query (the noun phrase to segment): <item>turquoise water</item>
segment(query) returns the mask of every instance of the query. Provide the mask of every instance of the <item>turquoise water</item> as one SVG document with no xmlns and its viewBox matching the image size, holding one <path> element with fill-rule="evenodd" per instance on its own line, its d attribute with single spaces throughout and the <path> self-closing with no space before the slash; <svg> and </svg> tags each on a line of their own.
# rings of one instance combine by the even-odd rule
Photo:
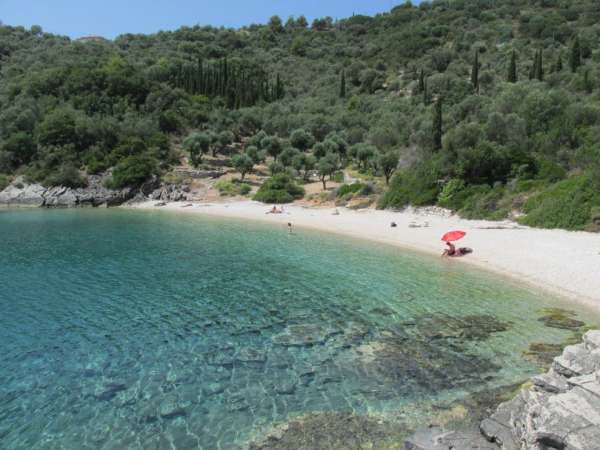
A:
<svg viewBox="0 0 600 450">
<path fill-rule="evenodd" d="M 228 449 L 244 443 L 260 429 L 295 416 L 316 411 L 353 411 L 359 414 L 392 414 L 402 410 L 406 420 L 419 420 L 427 405 L 462 397 L 474 391 L 518 382 L 540 370 L 521 356 L 531 342 L 562 342 L 570 333 L 548 327 L 539 321 L 542 309 L 558 302 L 493 276 L 461 268 L 457 264 L 360 241 L 302 230 L 291 236 L 280 227 L 174 214 L 110 210 L 54 211 L 0 211 L 0 449 Z"/>
</svg>

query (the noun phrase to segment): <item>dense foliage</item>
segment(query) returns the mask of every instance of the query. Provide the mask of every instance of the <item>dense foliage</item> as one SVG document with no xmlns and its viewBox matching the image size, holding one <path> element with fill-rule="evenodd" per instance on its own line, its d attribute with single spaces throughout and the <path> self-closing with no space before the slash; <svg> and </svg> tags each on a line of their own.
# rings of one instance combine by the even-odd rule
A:
<svg viewBox="0 0 600 450">
<path fill-rule="evenodd" d="M 79 173 L 98 173 L 114 167 L 114 186 L 143 182 L 144 177 L 162 173 L 185 154 L 193 165 L 201 165 L 204 155 L 226 153 L 233 143 L 240 143 L 245 155 L 233 160 L 244 174 L 266 160 L 272 173 L 308 179 L 313 172 L 325 185 L 340 169 L 350 166 L 369 176 L 391 177 L 389 192 L 380 200 L 380 207 L 433 204 L 449 207 L 468 217 L 502 218 L 521 210 L 528 215 L 522 220 L 530 225 L 585 228 L 600 200 L 593 192 L 598 183 L 600 152 L 600 8 L 596 1 L 534 0 L 436 0 L 415 6 L 407 3 L 374 17 L 356 16 L 343 20 L 317 19 L 310 26 L 303 17 L 283 21 L 275 16 L 267 25 L 251 25 L 238 30 L 197 26 L 151 35 L 123 35 L 112 41 L 79 42 L 42 32 L 40 28 L 0 27 L 0 176 L 22 174 L 47 184 L 81 184 Z"/>
<path fill-rule="evenodd" d="M 256 200 L 265 203 L 274 203 L 276 204 L 289 203 L 304 196 L 304 189 L 296 184 L 290 176 L 286 174 L 277 174 L 265 181 L 253 198 Z"/>
</svg>

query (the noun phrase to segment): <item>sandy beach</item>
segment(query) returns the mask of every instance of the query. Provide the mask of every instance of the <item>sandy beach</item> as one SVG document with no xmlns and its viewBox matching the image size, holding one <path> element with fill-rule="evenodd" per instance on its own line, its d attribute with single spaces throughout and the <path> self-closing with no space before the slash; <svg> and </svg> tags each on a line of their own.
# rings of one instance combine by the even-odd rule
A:
<svg viewBox="0 0 600 450">
<path fill-rule="evenodd" d="M 266 222 L 281 225 L 284 229 L 290 221 L 294 227 L 316 229 L 398 246 L 402 248 L 439 255 L 445 246 L 439 239 L 446 231 L 457 229 L 465 230 L 468 234 L 459 244 L 474 248 L 474 253 L 465 257 L 449 259 L 448 264 L 469 264 L 501 274 L 569 299 L 585 306 L 600 310 L 600 277 L 596 271 L 600 262 L 600 236 L 593 233 L 535 229 L 521 226 L 509 221 L 497 222 L 464 220 L 440 210 L 425 209 L 396 212 L 390 211 L 337 209 L 339 215 L 334 214 L 335 208 L 311 208 L 299 205 L 285 205 L 285 214 L 266 214 L 270 206 L 251 201 L 240 201 L 225 203 L 199 203 L 173 202 L 161 207 L 156 206 L 156 200 L 132 206 L 137 209 L 153 209 Z M 391 222 L 397 223 L 396 229 L 390 226 Z"/>
</svg>

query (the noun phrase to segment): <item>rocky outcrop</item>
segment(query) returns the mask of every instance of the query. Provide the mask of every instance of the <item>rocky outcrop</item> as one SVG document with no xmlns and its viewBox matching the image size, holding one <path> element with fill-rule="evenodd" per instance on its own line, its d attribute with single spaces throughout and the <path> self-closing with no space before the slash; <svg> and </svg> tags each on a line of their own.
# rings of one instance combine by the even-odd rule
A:
<svg viewBox="0 0 600 450">
<path fill-rule="evenodd" d="M 583 343 L 566 347 L 561 356 L 555 358 L 551 370 L 545 374 L 532 378 L 533 388 L 523 389 L 517 397 L 499 407 L 495 414 L 481 423 L 481 431 L 490 441 L 498 443 L 507 449 L 548 449 L 585 450 L 600 448 L 600 331 L 590 331 L 584 335 Z"/>
<path fill-rule="evenodd" d="M 167 201 L 178 201 L 187 200 L 189 193 L 189 187 L 170 184 L 161 184 L 157 178 L 151 179 L 137 189 L 127 188 L 116 190 L 105 188 L 105 181 L 108 174 L 104 176 L 92 175 L 87 178 L 88 184 L 85 188 L 70 188 L 61 186 L 47 188 L 39 184 L 27 184 L 21 176 L 0 193 L 0 205 L 11 206 L 29 206 L 36 207 L 61 208 L 111 206 L 117 206 L 129 201 L 144 201 L 149 199 Z"/>
<path fill-rule="evenodd" d="M 511 400 L 500 405 L 492 416 L 482 421 L 478 430 L 450 431 L 435 427 L 419 429 L 405 444 L 406 448 L 414 450 L 487 449 L 494 448 L 508 450 L 590 450 L 600 448 L 600 331 L 589 331 L 584 335 L 583 343 L 566 347 L 561 356 L 555 358 L 552 367 L 547 373 L 532 377 L 532 387 L 523 388 L 518 395 Z"/>
<path fill-rule="evenodd" d="M 104 186 L 104 178 L 100 176 L 88 176 L 88 186 L 84 188 L 54 187 L 47 188 L 39 184 L 27 184 L 21 176 L 0 193 L 0 205 L 14 206 L 59 207 L 67 208 L 89 206 L 95 207 L 103 205 L 108 206 L 117 206 L 132 198 L 137 192 L 130 188 L 115 190 L 109 189 Z"/>
<path fill-rule="evenodd" d="M 181 186 L 172 184 L 164 184 L 159 187 L 148 194 L 148 198 L 152 200 L 171 201 L 173 202 L 178 201 L 182 201 L 189 200 L 189 187 L 185 186 Z"/>
<path fill-rule="evenodd" d="M 36 184 L 26 185 L 19 181 L 10 185 L 2 191 L 0 193 L 0 204 L 30 206 L 36 207 L 43 206 L 45 201 L 44 195 L 47 189 L 40 185 Z"/>
</svg>

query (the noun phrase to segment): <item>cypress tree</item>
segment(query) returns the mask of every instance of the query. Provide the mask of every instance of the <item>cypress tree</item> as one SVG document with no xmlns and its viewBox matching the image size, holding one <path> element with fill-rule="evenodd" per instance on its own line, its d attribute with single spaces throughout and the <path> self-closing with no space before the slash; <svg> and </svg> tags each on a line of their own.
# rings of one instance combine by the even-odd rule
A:
<svg viewBox="0 0 600 450">
<path fill-rule="evenodd" d="M 591 81 L 590 83 L 589 74 L 589 69 L 586 69 L 584 73 L 584 88 L 587 93 L 590 94 L 593 92 L 593 87 Z"/>
<path fill-rule="evenodd" d="M 544 76 L 543 65 L 543 53 L 542 49 L 540 49 L 537 54 L 536 72 L 535 76 L 539 81 L 543 81 Z"/>
<path fill-rule="evenodd" d="M 443 126 L 442 117 L 442 99 L 440 96 L 435 103 L 433 114 L 433 143 L 434 151 L 439 151 L 442 147 L 442 130 Z"/>
<path fill-rule="evenodd" d="M 513 50 L 511 54 L 511 58 L 509 66 L 507 81 L 511 83 L 516 83 L 518 79 L 517 77 L 516 56 L 516 52 Z"/>
<path fill-rule="evenodd" d="M 340 87 L 340 98 L 345 98 L 346 96 L 346 86 L 345 71 L 342 70 L 341 74 Z"/>
<path fill-rule="evenodd" d="M 425 82 L 424 70 L 422 69 L 421 68 L 419 75 L 419 81 L 418 88 L 418 92 L 421 93 L 425 92 L 426 89 Z"/>
<path fill-rule="evenodd" d="M 557 72 L 561 72 L 563 69 L 562 55 L 563 54 L 559 53 L 557 61 L 555 67 L 555 71 Z"/>
<path fill-rule="evenodd" d="M 479 93 L 479 68 L 478 53 L 479 55 L 478 49 L 476 49 L 471 73 L 471 81 L 473 85 L 473 87 L 476 93 Z"/>
<path fill-rule="evenodd" d="M 532 80 L 536 77 L 537 71 L 538 57 L 538 53 L 536 49 L 536 51 L 533 62 L 529 75 L 529 79 Z"/>
<path fill-rule="evenodd" d="M 428 105 L 429 103 L 429 97 L 428 92 L 427 81 L 425 78 L 423 81 L 423 103 L 424 105 Z"/>
<path fill-rule="evenodd" d="M 571 49 L 570 60 L 570 66 L 573 73 L 577 72 L 577 69 L 582 65 L 581 56 L 581 49 L 580 42 L 578 37 L 576 37 L 573 42 Z"/>
</svg>

